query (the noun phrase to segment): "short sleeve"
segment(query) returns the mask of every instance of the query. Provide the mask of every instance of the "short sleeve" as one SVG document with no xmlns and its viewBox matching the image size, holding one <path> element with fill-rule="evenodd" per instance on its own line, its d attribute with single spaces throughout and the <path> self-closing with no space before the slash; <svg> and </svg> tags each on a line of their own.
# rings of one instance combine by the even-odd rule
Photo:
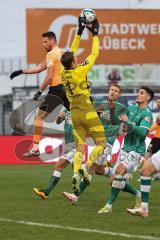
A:
<svg viewBox="0 0 160 240">
<path fill-rule="evenodd" d="M 53 66 L 55 61 L 55 57 L 52 56 L 54 55 L 52 55 L 49 53 L 48 52 L 46 59 L 47 64 L 47 68 L 52 67 Z"/>
</svg>

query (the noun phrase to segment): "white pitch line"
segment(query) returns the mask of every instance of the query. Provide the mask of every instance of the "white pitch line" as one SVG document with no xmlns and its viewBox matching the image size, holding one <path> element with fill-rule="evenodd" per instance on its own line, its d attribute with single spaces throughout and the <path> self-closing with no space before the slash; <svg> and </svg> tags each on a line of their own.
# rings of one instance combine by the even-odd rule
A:
<svg viewBox="0 0 160 240">
<path fill-rule="evenodd" d="M 108 231 L 104 231 L 96 229 L 77 228 L 75 227 L 65 226 L 53 224 L 47 224 L 35 222 L 26 221 L 12 220 L 13 219 L 0 218 L 0 222 L 16 223 L 19 224 L 34 226 L 43 227 L 49 228 L 60 229 L 68 230 L 81 232 L 94 233 L 105 235 L 116 236 L 127 238 L 141 239 L 148 240 L 160 240 L 160 238 L 158 237 L 148 236 L 142 235 L 138 235 L 123 233 L 119 233 Z"/>
</svg>

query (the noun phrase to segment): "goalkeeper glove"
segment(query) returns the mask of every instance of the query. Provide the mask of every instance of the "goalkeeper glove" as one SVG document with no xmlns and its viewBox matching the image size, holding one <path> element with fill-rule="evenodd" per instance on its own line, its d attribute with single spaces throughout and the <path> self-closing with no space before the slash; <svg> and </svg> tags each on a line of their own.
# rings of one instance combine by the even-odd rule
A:
<svg viewBox="0 0 160 240">
<path fill-rule="evenodd" d="M 11 73 L 10 78 L 11 80 L 15 77 L 20 75 L 23 74 L 23 70 L 21 69 L 16 71 L 15 71 Z"/>
<path fill-rule="evenodd" d="M 82 33 L 85 27 L 86 26 L 82 24 L 81 19 L 79 16 L 78 21 L 78 29 L 77 34 L 81 36 Z"/>
<path fill-rule="evenodd" d="M 42 93 L 43 92 L 39 91 L 34 95 L 33 99 L 36 101 L 38 101 L 38 99 L 41 95 Z"/>
<path fill-rule="evenodd" d="M 99 27 L 99 23 L 97 19 L 95 19 L 92 24 L 92 27 L 87 26 L 87 28 L 93 35 L 94 36 L 98 35 Z"/>
</svg>

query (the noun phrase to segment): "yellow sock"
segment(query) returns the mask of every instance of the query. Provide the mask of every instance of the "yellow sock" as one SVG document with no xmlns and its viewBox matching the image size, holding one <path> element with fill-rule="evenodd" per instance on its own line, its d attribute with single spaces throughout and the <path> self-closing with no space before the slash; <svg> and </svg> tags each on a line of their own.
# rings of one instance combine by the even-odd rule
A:
<svg viewBox="0 0 160 240">
<path fill-rule="evenodd" d="M 74 153 L 73 161 L 74 169 L 74 173 L 78 173 L 78 172 L 81 167 L 83 157 L 83 153 L 79 151 L 76 151 L 75 155 Z"/>
<path fill-rule="evenodd" d="M 99 145 L 95 147 L 92 151 L 86 163 L 89 167 L 103 154 L 104 150 L 104 146 Z"/>
</svg>

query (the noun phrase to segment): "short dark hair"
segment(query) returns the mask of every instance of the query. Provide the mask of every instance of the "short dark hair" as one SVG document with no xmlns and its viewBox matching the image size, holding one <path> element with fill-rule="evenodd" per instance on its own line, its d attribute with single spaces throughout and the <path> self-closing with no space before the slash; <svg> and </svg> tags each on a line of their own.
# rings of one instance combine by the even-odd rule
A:
<svg viewBox="0 0 160 240">
<path fill-rule="evenodd" d="M 154 97 L 154 93 L 149 87 L 145 86 L 141 86 L 140 89 L 142 89 L 146 91 L 150 96 L 150 102 Z"/>
<path fill-rule="evenodd" d="M 64 52 L 61 58 L 61 62 L 63 66 L 64 66 L 66 70 L 70 70 L 72 67 L 72 63 L 74 60 L 74 53 L 70 51 L 65 51 L 67 52 Z"/>
<path fill-rule="evenodd" d="M 54 39 L 56 42 L 56 36 L 54 32 L 50 31 L 44 33 L 43 32 L 42 37 L 46 37 L 50 39 Z"/>
<path fill-rule="evenodd" d="M 109 87 L 109 91 L 112 86 L 113 86 L 118 88 L 121 93 L 121 87 L 117 84 L 111 84 Z"/>
</svg>

